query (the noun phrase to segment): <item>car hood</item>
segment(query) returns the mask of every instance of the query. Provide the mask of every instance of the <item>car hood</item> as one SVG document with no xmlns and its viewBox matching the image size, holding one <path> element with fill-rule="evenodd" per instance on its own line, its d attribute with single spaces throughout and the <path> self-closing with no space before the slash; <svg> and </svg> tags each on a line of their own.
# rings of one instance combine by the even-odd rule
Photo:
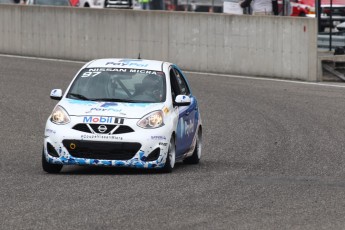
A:
<svg viewBox="0 0 345 230">
<path fill-rule="evenodd" d="M 100 102 L 80 100 L 77 100 L 65 98 L 59 102 L 59 105 L 65 109 L 70 116 L 83 116 L 87 115 L 98 116 L 112 116 L 130 118 L 136 118 L 138 119 L 151 112 L 156 110 L 160 110 L 164 107 L 164 103 L 130 103 L 108 102 Z"/>
</svg>

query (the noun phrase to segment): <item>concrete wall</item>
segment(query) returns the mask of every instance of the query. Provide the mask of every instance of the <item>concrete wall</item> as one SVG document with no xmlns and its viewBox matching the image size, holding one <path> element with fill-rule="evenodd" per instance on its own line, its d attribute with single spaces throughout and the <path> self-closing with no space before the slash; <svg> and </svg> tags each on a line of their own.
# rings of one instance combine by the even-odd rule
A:
<svg viewBox="0 0 345 230">
<path fill-rule="evenodd" d="M 199 13 L 115 10 L 76 8 L 37 7 L 14 5 L 0 5 L 0 53 L 53 58 L 79 60 L 87 60 L 106 57 L 122 57 L 137 58 L 139 51 L 142 58 L 164 60 L 176 63 L 183 69 L 194 71 L 272 77 L 317 81 L 317 43 L 316 20 L 306 18 L 245 16 Z"/>
</svg>

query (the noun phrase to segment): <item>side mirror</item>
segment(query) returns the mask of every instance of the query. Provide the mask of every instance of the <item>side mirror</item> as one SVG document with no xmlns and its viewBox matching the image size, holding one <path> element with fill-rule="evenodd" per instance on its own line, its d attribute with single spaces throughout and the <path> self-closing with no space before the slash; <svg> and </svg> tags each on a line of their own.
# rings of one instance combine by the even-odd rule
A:
<svg viewBox="0 0 345 230">
<path fill-rule="evenodd" d="M 53 89 L 50 94 L 50 98 L 54 100 L 61 100 L 62 96 L 62 90 L 60 89 Z"/>
<path fill-rule="evenodd" d="M 174 105 L 179 106 L 187 106 L 191 104 L 191 98 L 189 96 L 185 95 L 180 95 L 176 96 L 176 97 Z"/>
</svg>

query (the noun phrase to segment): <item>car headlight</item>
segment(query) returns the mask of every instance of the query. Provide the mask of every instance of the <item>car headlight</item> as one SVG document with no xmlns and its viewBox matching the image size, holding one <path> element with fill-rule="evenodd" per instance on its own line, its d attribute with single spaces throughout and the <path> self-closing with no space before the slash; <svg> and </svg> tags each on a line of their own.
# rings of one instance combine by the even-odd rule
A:
<svg viewBox="0 0 345 230">
<path fill-rule="evenodd" d="M 66 124 L 70 122 L 70 118 L 66 111 L 61 107 L 60 106 L 56 106 L 52 113 L 51 117 L 50 118 L 51 122 L 55 123 L 56 124 L 61 125 Z"/>
<path fill-rule="evenodd" d="M 144 116 L 143 118 L 138 121 L 137 125 L 142 128 L 149 129 L 158 128 L 164 125 L 163 118 L 163 112 L 161 111 L 155 111 L 151 113 L 148 113 L 150 114 Z"/>
</svg>

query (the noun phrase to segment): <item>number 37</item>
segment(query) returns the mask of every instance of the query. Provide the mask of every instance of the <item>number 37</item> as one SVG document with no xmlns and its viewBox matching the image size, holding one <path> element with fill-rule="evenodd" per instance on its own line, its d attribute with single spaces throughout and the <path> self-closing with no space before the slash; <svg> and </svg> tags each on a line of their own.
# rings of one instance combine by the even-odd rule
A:
<svg viewBox="0 0 345 230">
<path fill-rule="evenodd" d="M 87 77 L 94 77 L 102 73 L 100 72 L 86 72 L 82 74 L 84 75 L 80 76 L 84 78 Z"/>
</svg>

